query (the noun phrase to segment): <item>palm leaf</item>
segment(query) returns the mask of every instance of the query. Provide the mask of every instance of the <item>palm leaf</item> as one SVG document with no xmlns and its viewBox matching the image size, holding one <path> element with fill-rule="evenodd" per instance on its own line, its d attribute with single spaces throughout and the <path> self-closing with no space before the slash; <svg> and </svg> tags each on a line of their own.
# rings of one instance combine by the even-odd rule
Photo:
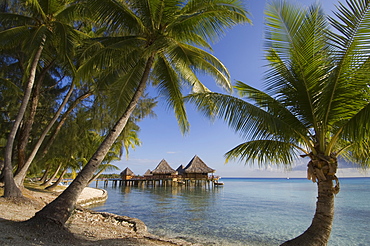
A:
<svg viewBox="0 0 370 246">
<path fill-rule="evenodd" d="M 173 69 L 172 64 L 167 61 L 164 56 L 158 56 L 153 74 L 154 75 L 159 92 L 167 99 L 169 106 L 173 108 L 179 124 L 180 128 L 183 133 L 187 132 L 189 128 L 189 125 L 186 112 L 182 98 L 183 96 L 181 92 L 181 83 L 179 80 L 179 76 L 177 75 L 177 71 Z"/>
<path fill-rule="evenodd" d="M 225 154 L 226 161 L 237 159 L 246 163 L 252 163 L 257 162 L 259 166 L 267 166 L 273 164 L 281 164 L 288 165 L 292 164 L 294 160 L 298 157 L 297 150 L 294 145 L 292 145 L 288 142 L 283 142 L 275 140 L 255 140 L 240 144 Z"/>
</svg>

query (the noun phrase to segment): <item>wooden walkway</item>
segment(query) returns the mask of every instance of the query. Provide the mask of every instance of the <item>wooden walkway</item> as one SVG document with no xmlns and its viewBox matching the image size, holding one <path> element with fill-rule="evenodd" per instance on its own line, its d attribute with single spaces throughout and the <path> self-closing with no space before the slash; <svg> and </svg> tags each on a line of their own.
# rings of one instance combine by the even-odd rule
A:
<svg viewBox="0 0 370 246">
<path fill-rule="evenodd" d="M 163 187 L 170 186 L 214 186 L 220 178 L 219 176 L 213 176 L 206 178 L 198 178 L 200 179 L 192 178 L 179 178 L 175 176 L 165 178 L 163 177 L 160 178 L 154 177 L 136 177 L 129 179 L 99 179 L 95 180 L 96 184 L 96 188 L 100 182 L 104 182 L 104 186 L 108 186 L 110 181 L 112 186 L 112 187 L 121 186 L 136 186 L 140 187 L 145 186 L 150 186 L 154 187 L 159 186 L 165 186 Z"/>
</svg>

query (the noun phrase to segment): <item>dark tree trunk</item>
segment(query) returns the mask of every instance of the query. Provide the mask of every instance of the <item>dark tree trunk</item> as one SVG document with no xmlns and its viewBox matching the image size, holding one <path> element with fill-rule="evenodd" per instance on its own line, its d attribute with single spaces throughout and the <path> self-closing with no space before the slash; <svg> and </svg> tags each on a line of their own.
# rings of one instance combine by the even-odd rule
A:
<svg viewBox="0 0 370 246">
<path fill-rule="evenodd" d="M 3 172 L 4 167 L 4 163 L 1 159 L 0 161 L 0 182 L 4 182 L 4 170 Z"/>
<path fill-rule="evenodd" d="M 90 180 L 108 152 L 115 141 L 121 133 L 125 126 L 130 116 L 134 110 L 139 100 L 144 92 L 151 68 L 154 60 L 154 56 L 152 56 L 147 60 L 144 72 L 138 87 L 133 97 L 126 110 L 117 122 L 113 128 L 108 134 L 95 153 L 78 175 L 62 194 L 58 196 L 55 200 L 46 206 L 27 222 L 30 223 L 35 223 L 46 224 L 50 222 L 60 225 L 64 225 L 72 213 L 75 208 L 77 200 L 83 190 L 87 185 Z"/>
</svg>

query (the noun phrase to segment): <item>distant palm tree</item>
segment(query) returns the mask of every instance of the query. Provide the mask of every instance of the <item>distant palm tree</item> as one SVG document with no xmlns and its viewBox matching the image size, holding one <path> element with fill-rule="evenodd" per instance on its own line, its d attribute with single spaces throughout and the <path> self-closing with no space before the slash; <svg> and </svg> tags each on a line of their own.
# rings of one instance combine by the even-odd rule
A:
<svg viewBox="0 0 370 246">
<path fill-rule="evenodd" d="M 316 212 L 311 225 L 303 234 L 282 245 L 326 245 L 330 236 L 334 214 L 334 197 L 339 191 L 339 182 L 336 175 L 339 156 L 364 168 L 369 167 L 370 161 L 369 139 L 370 135 L 370 37 L 370 0 L 348 0 L 348 7 L 340 4 L 335 15 L 338 19 L 326 18 L 319 5 L 313 5 L 307 9 L 302 9 L 283 1 L 276 1 L 268 5 L 266 13 L 267 34 L 266 53 L 269 69 L 266 74 L 266 93 L 240 82 L 237 83 L 236 88 L 244 100 L 232 96 L 213 93 L 195 94 L 187 99 L 192 102 L 207 115 L 224 119 L 230 127 L 248 140 L 226 153 L 227 160 L 238 159 L 248 162 L 256 162 L 260 165 L 292 164 L 298 155 L 309 158 L 307 173 L 309 179 L 318 184 L 318 194 Z M 329 30 L 329 23 L 334 27 L 334 31 Z"/>
<path fill-rule="evenodd" d="M 154 84 L 165 97 L 173 108 L 183 131 L 189 129 L 182 98 L 184 86 L 189 86 L 199 91 L 208 90 L 197 78 L 196 73 L 201 72 L 211 75 L 224 87 L 230 88 L 229 75 L 227 70 L 217 58 L 202 49 L 211 49 L 210 42 L 219 38 L 225 29 L 243 23 L 249 22 L 247 13 L 239 0 L 191 0 L 185 1 L 171 0 L 91 0 L 87 3 L 97 15 L 93 18 L 107 26 L 107 33 L 112 34 L 109 38 L 96 39 L 97 42 L 91 44 L 91 49 L 85 50 L 88 60 L 79 70 L 82 79 L 90 79 L 92 70 L 101 71 L 102 75 L 107 77 L 106 82 L 114 75 L 118 77 L 115 86 L 117 94 L 114 98 L 118 106 L 122 108 L 121 116 L 90 160 L 76 178 L 61 195 L 32 218 L 31 222 L 44 223 L 51 221 L 64 225 L 74 208 L 78 197 L 93 175 L 113 144 L 121 133 L 142 95 L 150 77 Z"/>
</svg>

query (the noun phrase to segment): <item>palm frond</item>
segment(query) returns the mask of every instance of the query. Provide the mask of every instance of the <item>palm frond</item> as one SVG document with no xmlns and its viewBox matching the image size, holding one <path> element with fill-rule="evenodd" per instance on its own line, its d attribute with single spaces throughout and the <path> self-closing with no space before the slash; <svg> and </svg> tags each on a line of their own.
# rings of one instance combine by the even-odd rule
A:
<svg viewBox="0 0 370 246">
<path fill-rule="evenodd" d="M 18 26 L 20 27 L 16 27 L 5 30 L 0 32 L 0 48 L 1 50 L 15 48 L 15 47 L 19 47 L 20 43 L 20 41 L 24 41 L 25 40 L 29 37 L 30 33 L 29 28 L 25 26 Z"/>
<path fill-rule="evenodd" d="M 110 108 L 114 110 L 111 112 L 117 115 L 121 115 L 124 111 L 130 102 L 132 98 L 141 79 L 143 72 L 145 68 L 145 59 L 140 59 L 137 63 L 131 70 L 124 74 L 121 74 L 114 82 L 109 84 L 109 91 L 110 91 L 109 95 Z"/>
<path fill-rule="evenodd" d="M 332 125 L 336 118 L 350 117 L 351 112 L 356 111 L 362 108 L 363 104 L 356 100 L 351 100 L 351 98 L 361 98 L 368 89 L 370 71 L 368 68 L 369 64 L 370 46 L 369 42 L 370 38 L 370 1 L 362 0 L 357 1 L 349 0 L 347 2 L 348 8 L 342 4 L 339 4 L 337 13 L 335 12 L 336 19 L 329 17 L 331 24 L 337 31 L 330 33 L 330 40 L 333 47 L 332 56 L 335 67 L 331 73 L 330 83 L 328 85 L 324 94 L 329 96 L 322 102 L 327 105 L 326 121 Z"/>
<path fill-rule="evenodd" d="M 106 27 L 107 26 L 109 31 L 113 33 L 125 31 L 128 32 L 125 34 L 138 33 L 142 33 L 145 31 L 145 27 L 138 16 L 136 16 L 135 12 L 136 10 L 130 8 L 130 1 L 97 0 L 89 0 L 89 6 L 90 10 L 93 15 L 92 18 L 99 23 L 103 23 Z"/>
<path fill-rule="evenodd" d="M 319 101 L 317 97 L 321 95 L 323 86 L 328 76 L 328 71 L 330 70 L 329 49 L 325 37 L 326 37 L 327 23 L 320 7 L 316 5 L 304 10 L 298 8 L 283 1 L 278 1 L 268 7 L 267 16 L 268 14 L 267 23 L 268 27 L 267 34 L 268 39 L 266 44 L 267 58 L 271 67 L 266 74 L 267 92 L 272 95 L 276 95 L 276 99 L 278 100 L 293 112 L 300 115 L 301 121 L 307 125 L 310 124 L 313 128 L 318 129 L 319 123 L 324 116 L 323 107 L 320 108 Z"/>
<path fill-rule="evenodd" d="M 123 37 L 119 38 L 114 38 L 114 40 L 104 38 L 102 39 L 96 39 L 96 42 L 92 42 L 87 44 L 81 55 L 86 59 L 87 59 L 79 69 L 77 75 L 83 79 L 89 79 L 91 71 L 96 71 L 101 72 L 104 74 L 108 74 L 118 70 L 118 68 L 122 72 L 126 72 L 131 70 L 136 64 L 138 60 L 141 55 L 142 51 L 138 49 L 138 44 L 141 40 L 136 37 Z M 115 62 L 118 60 L 124 60 L 124 62 Z"/>
<path fill-rule="evenodd" d="M 203 50 L 193 46 L 184 44 L 177 44 L 176 48 L 170 53 L 170 57 L 171 56 L 174 62 L 181 61 L 188 66 L 198 73 L 202 73 L 210 75 L 214 78 L 216 83 L 227 91 L 231 91 L 230 75 L 228 70 L 221 62 L 221 61 L 211 54 Z"/>
<path fill-rule="evenodd" d="M 343 138 L 350 142 L 361 142 L 370 139 L 370 121 L 369 123 L 370 115 L 370 103 L 369 103 L 364 107 L 355 115 L 348 120 L 343 120 L 341 129 L 341 134 L 342 138 Z"/>
<path fill-rule="evenodd" d="M 47 19 L 46 15 L 49 13 L 45 13 L 45 12 L 43 8 L 44 7 L 46 11 L 48 9 L 44 6 L 42 6 L 42 1 L 34 0 L 26 0 L 25 3 L 27 6 L 31 11 L 32 14 L 33 12 L 33 16 L 40 16 L 43 20 Z"/>
<path fill-rule="evenodd" d="M 309 146 L 310 146 L 310 133 L 306 131 L 310 126 L 305 125 L 304 122 L 302 122 L 294 115 L 292 111 L 279 101 L 274 99 L 269 95 L 244 83 L 238 81 L 235 87 L 238 91 L 241 96 L 246 98 L 246 100 L 252 100 L 259 108 L 263 109 L 272 115 L 280 119 L 292 128 L 294 128 L 295 133 Z M 312 146 L 309 148 L 314 148 Z"/>
<path fill-rule="evenodd" d="M 189 129 L 189 125 L 185 108 L 183 100 L 182 101 L 183 96 L 181 90 L 181 81 L 179 81 L 179 76 L 177 75 L 177 71 L 173 69 L 172 64 L 167 61 L 164 56 L 158 56 L 153 74 L 157 82 L 156 83 L 158 88 L 161 95 L 165 96 L 169 106 L 173 108 L 180 127 L 182 133 L 186 133 Z"/>
<path fill-rule="evenodd" d="M 250 162 L 252 165 L 255 161 L 260 166 L 267 166 L 273 164 L 279 165 L 280 164 L 287 165 L 291 165 L 296 158 L 298 158 L 295 147 L 288 142 L 283 142 L 275 140 L 255 140 L 240 144 L 225 154 L 226 161 L 237 159 L 246 163 Z"/>
<path fill-rule="evenodd" d="M 177 21 L 172 23 L 169 29 L 176 29 L 177 35 L 182 35 L 182 39 L 186 41 L 186 36 L 191 33 L 196 33 L 201 36 L 204 40 L 217 41 L 218 38 L 223 36 L 225 29 L 229 28 L 242 23 L 251 23 L 247 16 L 249 15 L 243 6 L 241 1 L 235 0 L 217 0 L 213 1 L 197 0 L 189 0 L 182 10 Z"/>
<path fill-rule="evenodd" d="M 12 28 L 12 27 L 28 25 L 33 26 L 35 23 L 34 19 L 28 16 L 20 15 L 21 14 L 7 13 L 0 13 L 0 22 L 2 26 Z"/>
<path fill-rule="evenodd" d="M 233 129 L 246 139 L 269 139 L 273 138 L 280 141 L 293 143 L 297 146 L 304 145 L 311 147 L 302 132 L 297 132 L 294 124 L 290 125 L 278 116 L 272 114 L 257 106 L 235 97 L 217 93 L 199 93 L 186 96 L 185 100 L 194 104 L 206 116 L 212 118 L 216 117 L 222 119 Z"/>
<path fill-rule="evenodd" d="M 343 158 L 347 161 L 351 163 L 354 163 L 364 169 L 368 169 L 370 166 L 370 144 L 368 139 L 365 139 L 361 141 L 356 141 L 356 142 L 346 146 L 348 146 L 344 151 L 340 153 Z"/>
</svg>

